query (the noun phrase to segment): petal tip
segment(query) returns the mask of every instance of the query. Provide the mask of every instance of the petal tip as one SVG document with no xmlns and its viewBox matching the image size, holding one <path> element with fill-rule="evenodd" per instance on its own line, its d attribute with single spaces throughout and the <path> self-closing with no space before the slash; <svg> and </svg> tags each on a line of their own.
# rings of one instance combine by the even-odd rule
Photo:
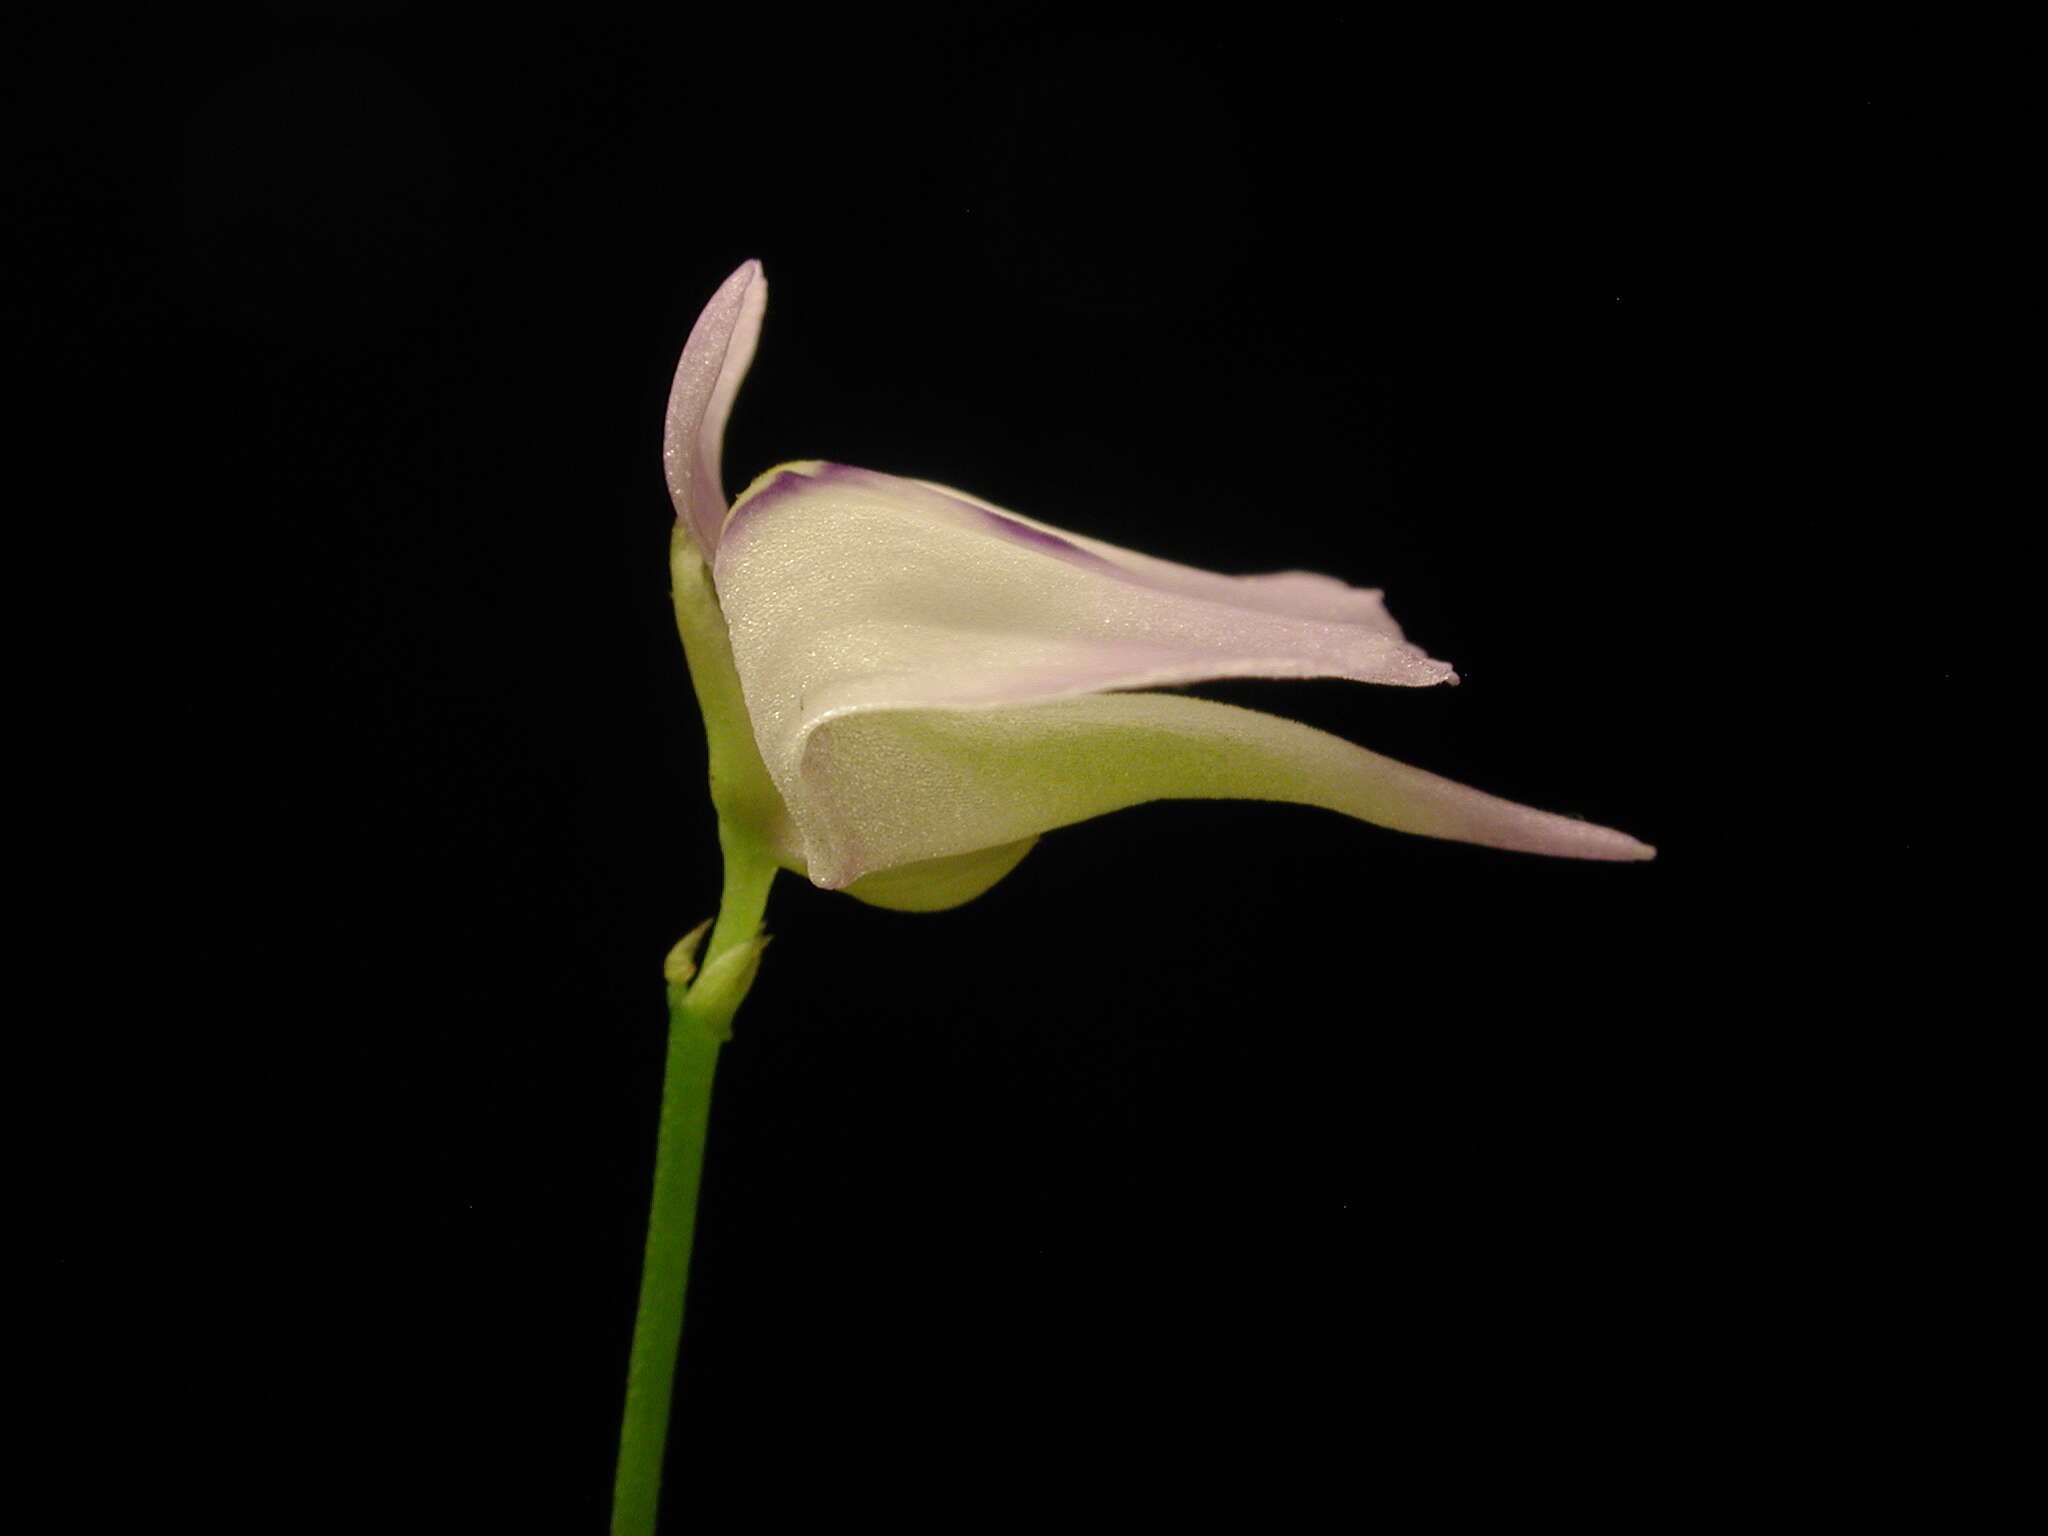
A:
<svg viewBox="0 0 2048 1536">
<path fill-rule="evenodd" d="M 725 296 L 742 294 L 755 283 L 764 280 L 764 271 L 759 258 L 748 258 L 733 270 L 714 292 L 712 303 Z"/>
<path fill-rule="evenodd" d="M 1656 858 L 1657 848 L 1618 830 L 1591 823 L 1579 823 L 1591 837 L 1579 847 L 1560 849 L 1566 855 L 1611 862 L 1646 862 Z"/>
</svg>

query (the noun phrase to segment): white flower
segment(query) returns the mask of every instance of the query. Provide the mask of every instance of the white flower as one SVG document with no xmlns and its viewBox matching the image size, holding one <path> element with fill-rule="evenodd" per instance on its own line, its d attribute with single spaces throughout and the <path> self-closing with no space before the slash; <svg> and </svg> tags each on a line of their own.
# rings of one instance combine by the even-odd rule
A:
<svg viewBox="0 0 2048 1536">
<path fill-rule="evenodd" d="M 733 398 L 752 358 L 767 295 L 759 263 L 747 262 L 720 287 L 690 333 L 669 403 L 664 458 L 677 516 L 678 609 L 707 564 L 729 645 L 692 644 L 691 659 L 713 742 L 714 793 L 728 822 L 743 820 L 783 866 L 881 905 L 931 911 L 977 896 L 1014 867 L 1042 833 L 1134 804 L 1165 798 L 1242 798 L 1313 804 L 1397 830 L 1531 852 L 1608 860 L 1650 859 L 1654 850 L 1620 832 L 1514 804 L 1382 757 L 1296 722 L 1185 695 L 1142 691 L 1216 679 L 1337 677 L 1409 687 L 1457 681 L 1451 668 L 1406 642 L 1377 593 L 1304 571 L 1234 578 L 1173 564 L 1050 527 L 943 486 L 822 462 L 787 463 L 758 477 L 728 510 L 721 489 L 722 436 Z M 731 725 L 722 769 L 718 713 L 736 690 L 705 671 L 730 665 L 744 702 L 745 730 Z"/>
</svg>

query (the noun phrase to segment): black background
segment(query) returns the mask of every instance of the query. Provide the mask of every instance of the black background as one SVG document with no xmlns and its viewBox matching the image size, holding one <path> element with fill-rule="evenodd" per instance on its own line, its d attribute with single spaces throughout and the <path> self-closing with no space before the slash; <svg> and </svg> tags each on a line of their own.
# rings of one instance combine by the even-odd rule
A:
<svg viewBox="0 0 2048 1536">
<path fill-rule="evenodd" d="M 286 1528 L 600 1530 L 634 1293 L 664 1025 L 659 960 L 717 900 L 698 726 L 667 611 L 661 405 L 690 320 L 735 264 L 759 256 L 773 291 L 762 346 L 726 442 L 729 485 L 783 458 L 824 457 L 955 484 L 1054 524 L 1216 570 L 1307 568 L 1382 587 L 1410 636 L 1464 674 L 1455 691 L 1273 683 L 1201 691 L 1308 720 L 1408 762 L 1659 844 L 1652 866 L 1575 865 L 1405 838 L 1292 807 L 1160 804 L 1056 834 L 986 898 L 942 916 L 889 915 L 784 878 L 769 911 L 775 943 L 722 1062 L 672 1452 L 672 1512 L 747 1521 L 832 1510 L 969 1527 L 1023 1500 L 1165 1515 L 1246 1505 L 1288 1529 L 1310 1508 L 1616 1513 L 1727 1501 L 1802 1440 L 1802 1402 L 1871 1368 L 1846 1342 L 1864 1317 L 1840 1273 L 1882 1180 L 1842 1170 L 1838 1134 L 1889 1037 L 1852 1022 L 1808 950 L 1946 854 L 1939 830 L 1890 818 L 1826 760 L 1845 597 L 1872 586 L 1859 539 L 1900 473 L 1869 462 L 1905 329 L 1914 111 L 1851 57 L 1795 67 L 1772 49 L 1546 33 L 1430 42 L 1366 20 L 1206 30 L 1074 30 L 1025 5 L 903 31 L 790 17 L 446 21 L 409 7 L 276 6 L 104 37 L 31 170 L 29 339 L 56 345 L 48 396 L 97 423 L 82 471 L 122 461 L 114 564 L 156 621 L 126 663 L 150 822 L 150 917 L 178 958 L 147 1013 L 178 1017 L 175 1072 L 202 1080 L 168 1142 L 172 1209 L 110 1301 L 143 1352 L 169 1348 L 133 1413 L 143 1440 L 201 1429 L 181 1476 Z M 1938 723 L 1947 671 L 1907 654 L 1893 674 Z"/>
</svg>

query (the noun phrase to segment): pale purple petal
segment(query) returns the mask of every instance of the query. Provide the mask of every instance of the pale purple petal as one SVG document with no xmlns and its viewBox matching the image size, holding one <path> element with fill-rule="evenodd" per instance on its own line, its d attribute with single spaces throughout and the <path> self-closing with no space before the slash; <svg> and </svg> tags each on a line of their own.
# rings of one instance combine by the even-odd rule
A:
<svg viewBox="0 0 2048 1536">
<path fill-rule="evenodd" d="M 971 521 L 967 508 L 982 513 L 986 529 L 1022 543 L 1034 545 L 1078 565 L 1092 565 L 1157 590 L 1210 598 L 1235 607 L 1370 628 L 1399 641 L 1403 632 L 1385 609 L 1380 590 L 1356 588 L 1330 576 L 1300 570 L 1234 577 L 1168 561 L 1044 524 L 954 488 L 837 464 L 813 461 L 768 472 L 744 496 L 734 521 L 790 505 L 788 498 L 807 493 L 806 480 L 853 489 L 863 487 L 901 499 L 935 519 L 955 523 Z M 1458 682 L 1447 667 L 1444 675 L 1426 681 Z"/>
<path fill-rule="evenodd" d="M 762 322 L 767 288 L 759 261 L 749 260 L 728 277 L 699 315 L 680 358 L 667 408 L 663 454 L 665 476 L 677 513 L 707 561 L 715 553 L 727 508 L 722 483 L 722 439 L 733 400 L 751 362 Z"/>
<path fill-rule="evenodd" d="M 729 520 L 714 568 L 736 664 L 764 761 L 811 848 L 817 785 L 805 779 L 811 735 L 832 720 L 881 712 L 1010 709 L 1090 694 L 1241 677 L 1335 677 L 1412 687 L 1453 680 L 1451 669 L 1403 641 L 1375 595 L 1303 573 L 1240 579 L 1180 566 L 1067 533 L 926 483 L 834 465 L 806 463 L 771 470 L 745 492 Z"/>
<path fill-rule="evenodd" d="M 731 516 L 714 567 L 748 707 L 770 769 L 824 713 L 866 708 L 983 707 L 1107 690 L 1181 685 L 1209 679 L 1336 677 L 1409 687 L 1451 681 L 1452 669 L 1404 642 L 1372 594 L 1349 594 L 1357 619 L 1314 617 L 1295 610 L 1281 584 L 1303 578 L 1232 578 L 1160 561 L 1047 527 L 920 482 L 835 465 L 801 464 L 770 471 L 746 491 Z M 1315 592 L 1325 611 L 1338 607 L 1332 582 Z"/>
</svg>

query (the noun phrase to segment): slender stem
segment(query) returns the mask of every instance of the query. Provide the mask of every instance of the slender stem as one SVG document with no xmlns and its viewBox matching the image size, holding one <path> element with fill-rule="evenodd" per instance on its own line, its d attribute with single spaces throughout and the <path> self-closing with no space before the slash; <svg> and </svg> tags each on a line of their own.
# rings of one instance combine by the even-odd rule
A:
<svg viewBox="0 0 2048 1536">
<path fill-rule="evenodd" d="M 654 1536 L 662 1468 L 713 1079 L 721 1040 L 688 1015 L 686 1007 L 672 1008 L 652 1204 L 630 1361 L 612 1516 L 612 1536 Z"/>
<path fill-rule="evenodd" d="M 746 833 L 722 818 L 718 832 L 724 859 L 724 884 L 719 912 L 703 960 L 706 984 L 710 983 L 715 965 L 734 949 L 755 938 L 760 929 L 770 888 L 777 869 L 772 854 Z M 732 1001 L 733 1012 L 744 997 L 744 987 Z M 730 1011 L 723 1023 L 730 1023 Z"/>
<path fill-rule="evenodd" d="M 695 986 L 686 975 L 669 986 L 670 1023 L 650 1218 L 629 1368 L 611 1527 L 613 1536 L 654 1536 L 714 1076 L 719 1049 L 752 979 L 760 948 L 758 931 L 776 866 L 752 840 L 721 823 L 721 843 L 725 852 L 725 885 L 718 919 Z"/>
</svg>

